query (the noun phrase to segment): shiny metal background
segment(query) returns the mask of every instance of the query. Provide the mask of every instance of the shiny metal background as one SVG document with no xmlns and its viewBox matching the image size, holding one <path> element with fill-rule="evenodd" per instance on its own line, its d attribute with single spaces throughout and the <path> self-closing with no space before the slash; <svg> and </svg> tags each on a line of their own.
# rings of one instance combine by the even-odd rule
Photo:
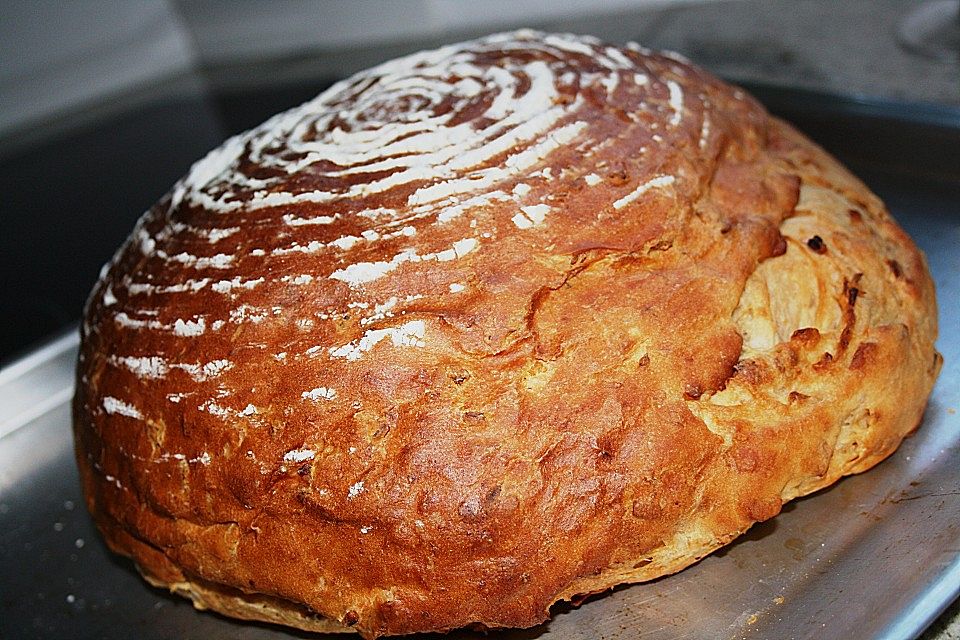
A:
<svg viewBox="0 0 960 640">
<path fill-rule="evenodd" d="M 938 346 L 946 361 L 920 429 L 889 459 L 867 474 L 845 479 L 833 487 L 787 505 L 781 515 L 755 527 L 735 543 L 681 573 L 651 583 L 620 588 L 575 608 L 558 607 L 551 622 L 534 629 L 491 634 L 499 639 L 698 638 L 915 638 L 960 592 L 960 360 L 960 176 L 942 176 L 944 164 L 931 157 L 928 171 L 905 175 L 881 158 L 857 171 L 885 200 L 895 216 L 926 252 L 938 288 L 941 334 Z M 68 334 L 0 372 L 0 638 L 253 638 L 312 637 L 266 625 L 234 622 L 216 615 L 195 613 L 187 602 L 145 585 L 128 561 L 114 557 L 105 549 L 83 505 L 73 460 L 69 412 L 76 338 Z M 475 637 L 460 631 L 449 638 Z M 833 127 L 841 138 L 850 132 Z"/>
</svg>

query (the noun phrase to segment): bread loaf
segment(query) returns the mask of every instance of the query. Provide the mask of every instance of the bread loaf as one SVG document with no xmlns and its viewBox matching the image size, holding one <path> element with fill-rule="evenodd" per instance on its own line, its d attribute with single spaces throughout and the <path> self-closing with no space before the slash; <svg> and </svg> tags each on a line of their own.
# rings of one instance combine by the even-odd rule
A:
<svg viewBox="0 0 960 640">
<path fill-rule="evenodd" d="M 98 280 L 85 310 L 74 413 L 77 458 L 88 506 L 111 549 L 132 558 L 146 579 L 227 615 L 322 631 L 354 629 L 366 637 L 463 627 L 527 627 L 545 620 L 553 603 L 678 571 L 779 512 L 783 503 L 878 464 L 917 426 L 939 367 L 934 290 L 922 255 L 871 192 L 832 158 L 748 96 L 674 54 L 607 45 L 591 38 L 520 31 L 408 56 L 349 77 L 313 100 L 228 141 L 201 160 L 142 219 Z"/>
</svg>

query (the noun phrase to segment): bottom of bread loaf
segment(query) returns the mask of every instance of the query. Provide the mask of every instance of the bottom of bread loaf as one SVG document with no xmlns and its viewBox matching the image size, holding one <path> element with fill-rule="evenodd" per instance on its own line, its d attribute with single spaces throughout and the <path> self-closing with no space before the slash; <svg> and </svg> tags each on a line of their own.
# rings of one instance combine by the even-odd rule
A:
<svg viewBox="0 0 960 640">
<path fill-rule="evenodd" d="M 257 593 L 249 593 L 195 577 L 172 581 L 163 580 L 138 564 L 137 569 L 150 584 L 190 600 L 196 609 L 213 611 L 231 618 L 282 625 L 316 633 L 355 633 L 351 620 L 338 621 L 325 617 L 298 603 L 281 598 Z M 600 575 L 581 578 L 558 596 L 555 602 L 572 602 L 576 607 L 591 595 L 601 593 L 619 585 L 647 582 L 678 572 L 697 562 L 741 536 L 747 530 L 731 532 L 719 539 L 709 533 L 692 528 L 679 533 L 673 543 L 655 550 L 646 558 L 612 567 Z M 844 476 L 864 472 L 881 462 L 896 450 L 896 446 L 867 454 L 857 448 L 847 450 L 842 461 L 822 477 L 808 478 L 805 483 L 795 486 L 789 495 L 782 496 L 782 503 L 827 488 Z M 907 435 L 915 430 L 918 423 Z"/>
<path fill-rule="evenodd" d="M 196 609 L 213 611 L 232 618 L 277 624 L 318 633 L 348 633 L 354 631 L 350 627 L 315 613 L 306 607 L 285 599 L 259 594 L 249 594 L 235 589 L 196 578 L 172 583 L 157 579 L 148 572 L 138 567 L 144 578 L 153 586 L 167 589 L 173 593 L 191 600 Z"/>
</svg>

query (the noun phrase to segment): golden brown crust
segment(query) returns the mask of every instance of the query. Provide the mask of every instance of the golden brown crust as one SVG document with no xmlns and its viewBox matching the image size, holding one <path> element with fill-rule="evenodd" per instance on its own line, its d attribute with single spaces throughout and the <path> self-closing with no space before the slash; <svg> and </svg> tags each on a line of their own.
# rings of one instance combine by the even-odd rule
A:
<svg viewBox="0 0 960 640">
<path fill-rule="evenodd" d="M 351 627 L 368 637 L 465 626 L 512 627 L 541 623 L 552 602 L 678 571 L 779 511 L 784 502 L 876 465 L 917 425 L 939 367 L 933 286 L 921 254 L 871 193 L 828 155 L 744 95 L 676 57 L 580 39 L 521 32 L 460 45 L 376 68 L 213 152 L 144 217 L 95 288 L 86 312 L 74 410 L 77 456 L 89 508 L 112 548 L 135 559 L 145 576 L 224 614 L 317 630 Z"/>
</svg>

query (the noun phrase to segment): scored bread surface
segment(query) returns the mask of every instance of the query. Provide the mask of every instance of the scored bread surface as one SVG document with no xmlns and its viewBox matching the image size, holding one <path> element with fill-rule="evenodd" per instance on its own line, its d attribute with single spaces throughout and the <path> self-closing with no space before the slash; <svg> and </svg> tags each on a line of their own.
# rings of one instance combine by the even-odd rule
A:
<svg viewBox="0 0 960 640">
<path fill-rule="evenodd" d="M 551 603 L 678 571 L 780 511 L 783 503 L 877 464 L 917 425 L 938 370 L 934 291 L 923 257 L 874 195 L 829 156 L 747 96 L 673 54 L 603 44 L 591 38 L 521 31 L 407 56 L 341 81 L 320 96 L 228 141 L 199 162 L 140 222 L 98 281 L 86 309 L 74 410 L 77 457 L 89 508 L 111 548 L 133 558 L 146 578 L 228 615 L 321 631 L 354 629 L 368 637 L 455 628 L 532 626 L 546 619 Z"/>
</svg>

